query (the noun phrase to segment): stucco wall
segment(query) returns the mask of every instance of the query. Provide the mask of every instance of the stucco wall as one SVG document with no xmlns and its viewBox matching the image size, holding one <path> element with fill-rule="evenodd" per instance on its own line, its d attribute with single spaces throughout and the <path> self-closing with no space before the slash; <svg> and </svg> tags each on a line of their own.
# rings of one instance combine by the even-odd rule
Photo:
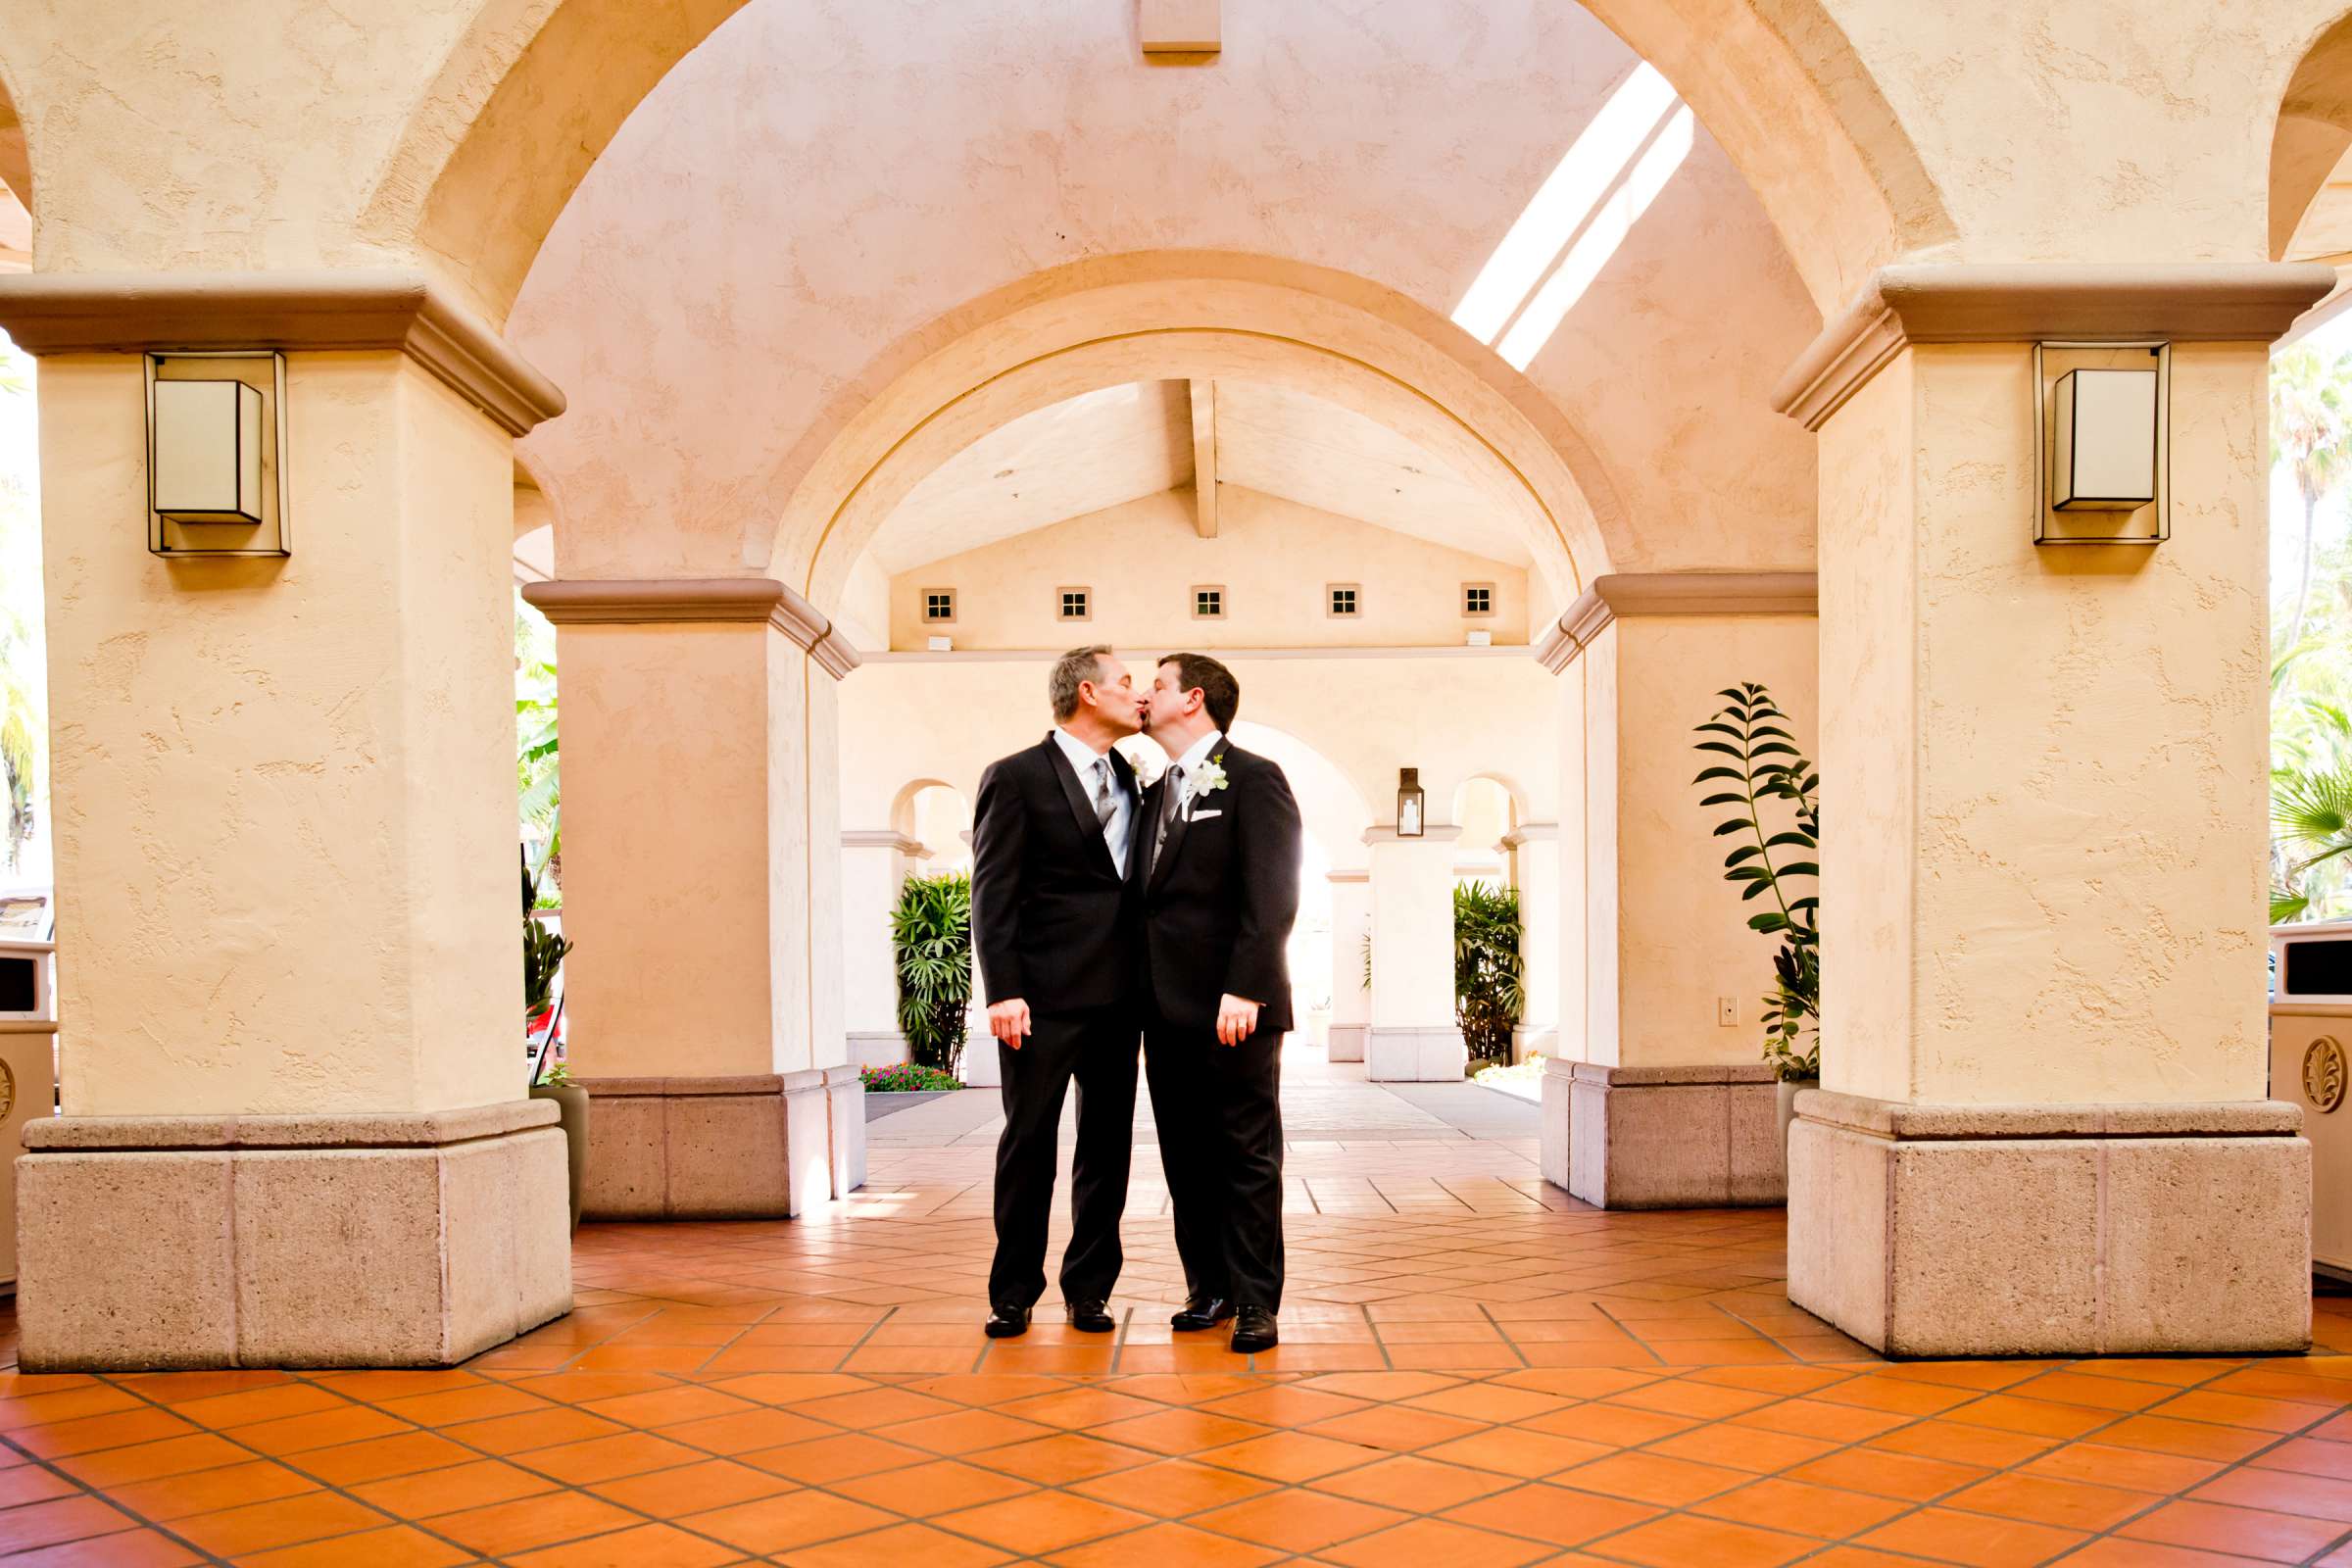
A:
<svg viewBox="0 0 2352 1568">
<path fill-rule="evenodd" d="M 292 560 L 166 562 L 145 550 L 142 372 L 136 357 L 51 359 L 40 373 L 45 581 L 55 758 L 65 1109 L 76 1115 L 435 1109 L 519 1097 L 510 579 L 512 482 L 507 441 L 452 393 L 395 354 L 292 355 L 288 418 L 304 445 L 291 468 Z"/>
<path fill-rule="evenodd" d="M 1587 808 L 1613 793 L 1606 809 L 1592 813 L 1613 835 L 1614 884 L 1595 878 L 1592 897 L 1611 909 L 1616 1015 L 1592 1018 L 1592 1059 L 1634 1065 L 1754 1061 L 1760 1053 L 1759 999 L 1771 989 L 1773 940 L 1747 929 L 1746 919 L 1768 906 L 1722 879 L 1724 858 L 1739 841 L 1714 837 L 1715 826 L 1736 812 L 1696 805 L 1715 788 L 1695 786 L 1692 776 L 1721 758 L 1694 752 L 1695 728 L 1725 705 L 1719 691 L 1750 680 L 1769 686 L 1800 750 L 1814 757 L 1820 732 L 1816 622 L 1802 616 L 1665 616 L 1620 619 L 1600 634 L 1606 657 L 1593 666 L 1593 679 L 1607 683 L 1592 721 L 1612 724 L 1613 770 L 1587 774 Z M 1733 997 L 1740 1023 L 1728 1028 L 1718 1021 L 1717 1001 Z M 1607 972 L 1612 952 L 1601 945 L 1589 961 L 1589 970 Z M 1834 782 L 1825 777 L 1825 813 L 1834 810 Z M 1776 850 L 1778 860 L 1802 858 Z"/>
<path fill-rule="evenodd" d="M 1528 571 L 1233 485 L 1221 495 L 1217 537 L 1200 538 L 1190 492 L 1166 492 L 909 569 L 890 581 L 891 647 L 919 650 L 933 631 L 952 636 L 957 649 L 1054 649 L 1100 639 L 1157 648 L 1334 647 L 1351 645 L 1460 647 L 1469 629 L 1488 629 L 1496 645 L 1524 645 L 1528 639 Z M 956 619 L 953 625 L 927 625 L 920 617 L 923 592 L 941 586 L 957 592 Z M 1354 620 L 1325 614 L 1324 589 L 1330 583 L 1359 584 L 1362 610 Z M 1190 614 L 1194 585 L 1218 585 L 1226 589 L 1224 620 L 1199 621 Z M 1092 619 L 1065 623 L 1054 612 L 1063 586 L 1085 586 L 1093 591 Z M 1495 584 L 1495 614 L 1477 618 L 1460 614 L 1460 587 L 1472 582 Z"/>
<path fill-rule="evenodd" d="M 1393 821 L 1397 767 L 1419 765 L 1432 811 L 1443 817 L 1456 786 L 1474 774 L 1494 774 L 1515 790 L 1525 819 L 1548 820 L 1557 804 L 1557 748 L 1544 724 L 1552 678 L 1524 654 L 1355 656 L 1337 654 L 1290 658 L 1234 658 L 1230 662 L 1242 687 L 1241 719 L 1276 728 L 1325 759 L 1338 771 L 1327 804 L 1308 823 L 1332 865 L 1362 865 L 1361 830 L 1373 821 Z M 1038 740 L 1052 725 L 1046 700 L 1047 657 L 1004 660 L 951 656 L 893 656 L 861 666 L 840 687 L 842 821 L 851 828 L 888 828 L 893 801 L 908 781 L 942 780 L 970 797 L 987 762 Z M 1165 648 L 1120 651 L 1141 671 Z"/>
<path fill-rule="evenodd" d="M 2180 345 L 2173 360 L 2173 538 L 2157 548 L 2037 549 L 2032 544 L 2031 355 L 2021 344 L 1918 349 L 1832 420 L 1824 464 L 1853 506 L 1824 510 L 1841 520 L 1823 557 L 1824 665 L 1855 672 L 1834 700 L 1846 705 L 1842 748 L 1824 760 L 1834 796 L 1825 817 L 1827 953 L 1867 956 L 1858 985 L 1830 982 L 1830 1087 L 1891 1098 L 2065 1102 L 2257 1098 L 2265 1091 L 2263 983 L 2266 631 L 2263 352 L 2257 345 Z M 1873 721 L 1887 745 L 1852 769 L 1878 782 L 1860 810 L 1840 816 L 1841 770 Z"/>
<path fill-rule="evenodd" d="M 720 1075 L 773 1072 L 769 925 L 775 906 L 769 865 L 769 759 L 765 643 L 775 635 L 760 625 L 572 625 L 558 629 L 564 754 L 565 932 L 579 947 L 567 962 L 567 1014 L 574 1070 L 585 1076 Z"/>
</svg>

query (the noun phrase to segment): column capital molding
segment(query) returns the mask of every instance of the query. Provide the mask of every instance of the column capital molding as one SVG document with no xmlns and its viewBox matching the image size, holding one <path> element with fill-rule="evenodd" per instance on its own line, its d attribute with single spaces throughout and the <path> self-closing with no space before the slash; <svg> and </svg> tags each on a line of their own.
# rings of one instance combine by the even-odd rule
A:
<svg viewBox="0 0 2352 1568">
<path fill-rule="evenodd" d="M 34 272 L 0 275 L 0 321 L 20 348 L 37 357 L 71 354 L 242 349 L 300 351 L 400 350 L 510 433 L 518 436 L 565 410 L 564 394 L 510 346 L 496 329 L 421 270 L 370 269 L 229 272 Z"/>
<path fill-rule="evenodd" d="M 919 840 L 893 830 L 845 830 L 839 835 L 844 849 L 885 849 L 918 859 L 928 858 L 928 848 Z"/>
<path fill-rule="evenodd" d="M 1400 836 L 1394 824 L 1372 826 L 1363 831 L 1361 842 L 1368 846 L 1402 844 L 1448 844 L 1458 840 L 1461 830 L 1457 825 L 1426 824 L 1424 834 L 1414 837 Z"/>
<path fill-rule="evenodd" d="M 860 663 L 858 654 L 815 607 L 784 583 L 773 578 L 738 577 L 734 578 L 617 579 L 561 578 L 522 586 L 522 597 L 556 624 L 615 624 L 766 622 L 788 637 L 838 681 Z"/>
<path fill-rule="evenodd" d="M 2332 267 L 2318 263 L 2238 264 L 1901 264 L 1879 269 L 1840 315 L 1829 321 L 1773 389 L 1773 407 L 1815 431 L 1904 348 L 1913 344 L 2158 337 L 2173 341 L 2273 342 L 2338 282 Z"/>
<path fill-rule="evenodd" d="M 1559 824 L 1555 822 L 1529 822 L 1521 825 L 1502 836 L 1498 842 L 1502 847 L 1515 849 L 1529 843 L 1557 841 L 1560 833 Z"/>
<path fill-rule="evenodd" d="M 1370 872 L 1368 868 L 1345 868 L 1328 871 L 1326 881 L 1333 884 L 1367 884 L 1370 880 Z"/>
<path fill-rule="evenodd" d="M 1596 577 L 1533 647 L 1537 658 L 1550 673 L 1560 673 L 1606 626 L 1623 617 L 1751 614 L 1813 615 L 1818 612 L 1818 574 L 1793 571 L 1723 571 L 1608 574 Z"/>
</svg>

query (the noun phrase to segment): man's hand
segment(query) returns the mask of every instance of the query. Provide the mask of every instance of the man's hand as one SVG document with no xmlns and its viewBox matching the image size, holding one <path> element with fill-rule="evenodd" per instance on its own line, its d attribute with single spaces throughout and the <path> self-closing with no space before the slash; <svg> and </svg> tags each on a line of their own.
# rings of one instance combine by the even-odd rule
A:
<svg viewBox="0 0 2352 1568">
<path fill-rule="evenodd" d="M 1015 1051 L 1020 1049 L 1021 1039 L 1031 1032 L 1030 1009 L 1025 1000 L 1015 998 L 992 1003 L 987 1009 L 990 1032 L 997 1039 Z"/>
<path fill-rule="evenodd" d="M 1217 1038 L 1222 1045 L 1236 1046 L 1249 1039 L 1256 1030 L 1261 1004 L 1224 993 L 1220 999 L 1217 1020 Z"/>
</svg>

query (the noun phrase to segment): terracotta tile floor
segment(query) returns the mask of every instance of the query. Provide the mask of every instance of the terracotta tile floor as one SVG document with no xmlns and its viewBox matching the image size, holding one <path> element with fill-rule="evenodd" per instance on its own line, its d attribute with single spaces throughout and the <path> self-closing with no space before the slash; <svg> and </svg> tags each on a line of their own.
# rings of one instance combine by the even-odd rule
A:
<svg viewBox="0 0 2352 1568">
<path fill-rule="evenodd" d="M 989 1238 L 985 1139 L 880 1123 L 869 1189 L 826 1217 L 803 1222 L 584 1228 L 576 1246 L 576 1312 L 457 1371 L 0 1376 L 0 1556 L 14 1564 L 542 1565 L 925 1564 L 1347 1565 L 2045 1563 L 2352 1562 L 2352 1299 L 2314 1301 L 2321 1351 L 2301 1358 L 1885 1363 L 1785 1300 L 1780 1212 L 1597 1213 L 1535 1179 L 1525 1139 L 1438 1134 L 1294 1143 L 1286 1344 L 1250 1360 L 1166 1331 L 1165 1308 L 1181 1291 L 1141 1149 L 1119 1334 L 1101 1340 L 1043 1323 L 1023 1341 L 990 1344 L 977 1331 Z"/>
</svg>

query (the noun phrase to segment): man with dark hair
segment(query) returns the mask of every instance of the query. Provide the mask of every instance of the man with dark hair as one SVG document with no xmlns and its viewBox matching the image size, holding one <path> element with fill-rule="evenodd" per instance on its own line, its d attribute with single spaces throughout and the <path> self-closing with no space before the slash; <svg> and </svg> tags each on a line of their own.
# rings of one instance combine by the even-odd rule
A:
<svg viewBox="0 0 2352 1568">
<path fill-rule="evenodd" d="M 994 762 L 979 781 L 973 831 L 973 932 L 1000 1056 L 1005 1125 L 998 1146 L 994 1201 L 997 1247 L 989 1283 L 988 1337 L 1022 1335 L 1042 1292 L 1061 1105 L 1073 1079 L 1077 1086 L 1077 1141 L 1072 1169 L 1072 1235 L 1058 1276 L 1068 1321 L 1083 1332 L 1108 1333 L 1116 1327 L 1106 1305 L 1123 1262 L 1119 1229 L 1129 1178 L 1140 1027 L 1136 907 L 1131 885 L 1141 817 L 1133 770 L 1111 745 L 1141 727 L 1141 699 L 1125 666 L 1103 646 L 1074 649 L 1057 660 L 1048 683 L 1055 728 L 1039 744 Z"/>
<path fill-rule="evenodd" d="M 1146 729 L 1171 760 L 1143 802 L 1142 912 L 1146 998 L 1145 1061 L 1189 1299 L 1170 1321 L 1177 1331 L 1204 1331 L 1232 1318 L 1232 1348 L 1246 1354 L 1275 1346 L 1283 1277 L 1280 1047 L 1293 1022 L 1286 947 L 1298 910 L 1302 825 L 1282 768 L 1232 744 L 1225 735 L 1238 713 L 1240 686 L 1226 665 L 1204 656 L 1178 653 L 1161 660 L 1147 703 Z"/>
</svg>

